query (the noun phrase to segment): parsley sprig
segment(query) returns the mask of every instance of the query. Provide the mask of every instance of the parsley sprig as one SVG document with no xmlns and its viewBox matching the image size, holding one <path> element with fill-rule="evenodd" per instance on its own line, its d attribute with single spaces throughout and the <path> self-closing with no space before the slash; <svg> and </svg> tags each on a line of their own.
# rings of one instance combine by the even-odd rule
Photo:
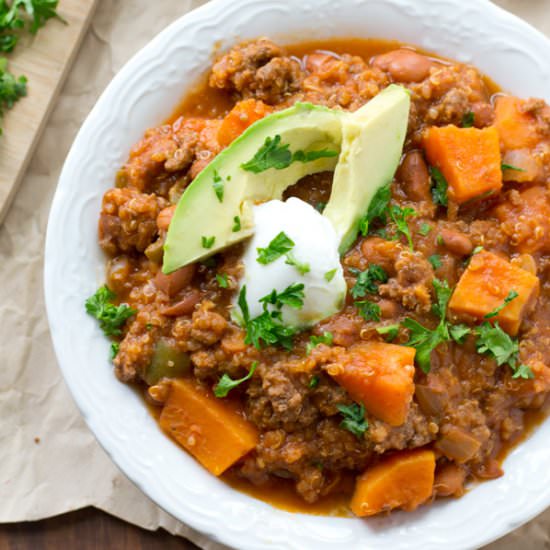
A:
<svg viewBox="0 0 550 550">
<path fill-rule="evenodd" d="M 351 432 L 360 439 L 363 437 L 369 426 L 367 419 L 365 417 L 365 408 L 363 404 L 352 403 L 351 405 L 346 405 L 338 404 L 337 408 L 344 418 L 340 424 L 341 427 Z"/>
<path fill-rule="evenodd" d="M 305 296 L 304 291 L 304 284 L 298 283 L 294 283 L 281 292 L 277 292 L 274 288 L 271 293 L 263 297 L 259 300 L 266 308 L 268 304 L 273 305 L 278 309 L 281 309 L 285 304 L 293 308 L 298 309 L 303 306 Z"/>
<path fill-rule="evenodd" d="M 390 210 L 390 215 L 397 228 L 398 232 L 405 236 L 408 242 L 410 250 L 413 250 L 413 243 L 411 234 L 410 229 L 407 223 L 407 219 L 412 216 L 416 216 L 416 212 L 413 208 L 407 207 L 403 208 L 397 205 L 391 205 Z"/>
<path fill-rule="evenodd" d="M 263 265 L 271 263 L 287 253 L 296 245 L 284 232 L 281 232 L 271 240 L 267 247 L 263 248 L 257 248 L 258 255 L 257 262 Z"/>
<path fill-rule="evenodd" d="M 338 156 L 339 152 L 335 150 L 325 149 L 308 151 L 298 150 L 293 153 L 289 149 L 289 144 L 285 144 L 281 143 L 281 135 L 276 135 L 273 137 L 267 137 L 264 143 L 254 155 L 252 159 L 241 165 L 244 170 L 257 174 L 272 168 L 278 170 L 284 169 L 296 162 L 308 163 L 321 158 L 328 158 Z"/>
<path fill-rule="evenodd" d="M 371 225 L 376 219 L 382 222 L 386 222 L 387 217 L 386 215 L 388 210 L 391 197 L 391 184 L 389 183 L 377 190 L 370 203 L 366 214 L 361 219 L 359 223 L 359 230 L 363 236 L 367 236 Z"/>
<path fill-rule="evenodd" d="M 116 305 L 111 302 L 117 297 L 106 285 L 97 290 L 95 294 L 88 298 L 85 303 L 86 312 L 98 320 L 101 328 L 106 336 L 117 336 L 122 333 L 121 327 L 128 318 L 134 315 L 136 311 L 130 308 L 127 304 Z"/>
<path fill-rule="evenodd" d="M 27 95 L 27 79 L 23 76 L 16 78 L 7 68 L 8 63 L 6 58 L 0 58 L 0 118 L 3 118 L 6 111 L 12 108 L 19 99 Z M 3 130 L 0 127 L 0 136 Z"/>
<path fill-rule="evenodd" d="M 371 264 L 366 271 L 361 271 L 355 268 L 350 268 L 350 272 L 357 277 L 355 284 L 351 290 L 351 296 L 355 299 L 364 297 L 367 293 L 374 294 L 378 292 L 378 283 L 386 283 L 388 280 L 388 275 L 384 269 L 377 264 Z"/>
<path fill-rule="evenodd" d="M 261 349 L 265 345 L 279 345 L 289 350 L 293 347 L 293 337 L 297 331 L 292 327 L 285 326 L 282 321 L 282 315 L 280 308 L 285 302 L 291 307 L 299 307 L 299 296 L 303 294 L 303 285 L 292 285 L 280 294 L 274 291 L 260 300 L 263 304 L 264 312 L 255 318 L 251 318 L 246 297 L 246 285 L 243 285 L 238 297 L 238 305 L 241 311 L 242 319 L 246 332 L 245 343 L 254 345 L 257 349 Z M 269 311 L 268 304 L 274 305 L 276 309 Z M 288 291 L 293 286 L 301 287 Z"/>
<path fill-rule="evenodd" d="M 230 377 L 227 373 L 224 373 L 214 388 L 214 395 L 219 398 L 223 398 L 227 396 L 230 391 L 244 382 L 251 379 L 258 365 L 258 361 L 254 361 L 248 373 L 243 377 L 239 379 L 235 380 Z"/>
<path fill-rule="evenodd" d="M 433 202 L 440 205 L 445 207 L 448 206 L 448 198 L 447 194 L 448 188 L 448 183 L 440 170 L 437 167 L 433 166 L 429 168 L 432 181 L 432 194 Z"/>
<path fill-rule="evenodd" d="M 316 346 L 320 344 L 324 344 L 328 346 L 331 346 L 333 342 L 333 335 L 331 332 L 325 331 L 321 336 L 313 335 L 310 336 L 310 340 L 307 344 L 306 349 L 306 355 L 310 355 L 312 351 Z"/>
<path fill-rule="evenodd" d="M 485 319 L 489 319 L 495 317 L 512 301 L 520 295 L 514 290 L 510 290 L 507 296 L 504 300 L 502 304 L 489 313 L 484 316 Z"/>
</svg>

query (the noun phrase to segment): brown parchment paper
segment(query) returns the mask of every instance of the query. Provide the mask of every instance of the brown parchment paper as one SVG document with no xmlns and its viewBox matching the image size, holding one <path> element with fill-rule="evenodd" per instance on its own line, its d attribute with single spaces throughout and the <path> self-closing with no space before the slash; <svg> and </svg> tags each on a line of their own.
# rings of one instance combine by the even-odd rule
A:
<svg viewBox="0 0 550 550">
<path fill-rule="evenodd" d="M 151 530 L 162 527 L 175 534 L 185 536 L 203 548 L 210 550 L 223 548 L 163 512 L 127 480 L 105 454 L 85 425 L 64 384 L 53 353 L 45 313 L 42 286 L 43 246 L 49 206 L 64 159 L 81 124 L 103 89 L 130 56 L 175 18 L 205 2 L 200 0 L 101 0 L 86 38 L 14 203 L 0 231 L 0 486 L 0 522 L 36 520 L 92 505 L 125 520 Z M 527 549 L 550 548 L 550 509 L 536 519 L 487 548 L 509 550 L 522 546 Z M 523 17 L 550 35 L 550 0 L 499 0 L 497 3 Z"/>
</svg>

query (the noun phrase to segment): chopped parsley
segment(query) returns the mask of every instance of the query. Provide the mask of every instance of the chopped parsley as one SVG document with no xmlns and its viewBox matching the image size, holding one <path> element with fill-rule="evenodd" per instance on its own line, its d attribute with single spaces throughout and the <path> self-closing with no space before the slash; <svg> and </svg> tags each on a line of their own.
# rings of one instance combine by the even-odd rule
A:
<svg viewBox="0 0 550 550">
<path fill-rule="evenodd" d="M 471 255 L 473 256 L 474 255 L 482 251 L 485 248 L 482 246 L 476 246 L 473 250 Z"/>
<path fill-rule="evenodd" d="M 0 50 L 4 52 L 12 52 L 19 40 L 21 30 L 26 29 L 32 34 L 36 34 L 39 29 L 44 26 L 49 19 L 56 18 L 65 23 L 67 22 L 56 12 L 58 0 L 12 0 L 11 5 L 4 1 L 0 2 Z"/>
<path fill-rule="evenodd" d="M 258 255 L 257 260 L 261 265 L 266 265 L 274 261 L 288 252 L 296 245 L 284 232 L 280 232 L 269 244 L 266 248 L 257 248 Z"/>
<path fill-rule="evenodd" d="M 433 185 L 432 186 L 432 196 L 434 203 L 445 207 L 448 206 L 448 198 L 447 194 L 448 188 L 448 184 L 445 178 L 440 170 L 437 167 L 433 166 L 430 169 L 430 173 Z"/>
<path fill-rule="evenodd" d="M 241 221 L 239 216 L 234 216 L 233 220 L 234 224 L 232 228 L 232 232 L 237 232 L 241 230 Z"/>
<path fill-rule="evenodd" d="M 106 336 L 116 336 L 121 334 L 121 327 L 129 317 L 133 316 L 136 312 L 126 304 L 116 305 L 111 302 L 116 296 L 106 285 L 97 290 L 95 294 L 88 298 L 85 303 L 85 307 L 88 314 L 89 314 L 98 320 L 101 328 Z"/>
<path fill-rule="evenodd" d="M 331 346 L 333 342 L 333 333 L 326 331 L 320 336 L 312 335 L 306 347 L 306 353 L 308 356 L 316 346 L 320 344 L 324 344 L 328 346 Z"/>
<path fill-rule="evenodd" d="M 432 229 L 432 228 L 429 224 L 425 223 L 422 223 L 420 227 L 419 233 L 423 236 L 427 236 L 430 232 Z"/>
<path fill-rule="evenodd" d="M 436 254 L 434 254 L 428 258 L 428 260 L 434 269 L 438 269 L 442 266 L 441 257 L 440 255 Z"/>
<path fill-rule="evenodd" d="M 408 207 L 402 208 L 397 205 L 392 205 L 390 208 L 390 215 L 397 228 L 398 232 L 405 236 L 408 242 L 410 249 L 413 250 L 413 244 L 411 234 L 406 220 L 410 217 L 416 215 L 416 211 L 412 208 Z"/>
<path fill-rule="evenodd" d="M 380 335 L 384 336 L 387 341 L 393 341 L 397 337 L 399 329 L 400 324 L 393 324 L 384 326 L 380 327 L 377 327 L 376 330 Z"/>
<path fill-rule="evenodd" d="M 340 426 L 353 434 L 359 438 L 363 437 L 369 426 L 368 422 L 365 417 L 365 410 L 364 405 L 355 403 L 348 405 L 338 404 L 337 408 L 344 418 L 340 424 Z"/>
<path fill-rule="evenodd" d="M 496 308 L 492 311 L 484 316 L 485 319 L 489 319 L 497 316 L 500 312 L 503 309 L 511 302 L 520 295 L 514 290 L 510 290 L 510 291 L 507 296 L 504 300 L 503 303 Z"/>
<path fill-rule="evenodd" d="M 214 170 L 213 181 L 213 188 L 217 198 L 220 203 L 224 202 L 223 201 L 224 195 L 224 181 L 223 179 L 216 170 Z"/>
<path fill-rule="evenodd" d="M 333 279 L 337 271 L 337 267 L 333 269 L 328 271 L 324 274 L 324 277 L 327 282 L 331 282 Z"/>
<path fill-rule="evenodd" d="M 201 239 L 202 247 L 206 249 L 210 249 L 214 245 L 216 237 L 214 236 L 207 237 L 202 235 Z"/>
<path fill-rule="evenodd" d="M 7 58 L 0 58 L 0 119 L 4 116 L 6 110 L 11 109 L 18 100 L 27 95 L 27 79 L 23 76 L 16 78 L 7 68 Z M 1 127 L 0 129 L 0 135 L 2 132 Z"/>
<path fill-rule="evenodd" d="M 370 225 L 373 221 L 378 220 L 385 222 L 391 196 L 391 184 L 390 182 L 377 190 L 370 203 L 366 214 L 361 219 L 359 223 L 359 231 L 364 237 L 368 234 Z"/>
<path fill-rule="evenodd" d="M 465 128 L 469 128 L 474 126 L 475 120 L 475 116 L 473 112 L 472 111 L 468 111 L 463 115 L 462 120 L 462 127 Z"/>
<path fill-rule="evenodd" d="M 291 252 L 286 255 L 286 259 L 285 263 L 289 265 L 294 266 L 301 275 L 304 275 L 310 272 L 310 267 L 309 263 L 305 263 L 299 262 Z"/>
<path fill-rule="evenodd" d="M 283 291 L 279 293 L 275 289 L 269 294 L 263 297 L 259 300 L 265 307 L 269 304 L 274 305 L 277 309 L 281 309 L 285 305 L 297 309 L 301 308 L 303 306 L 305 294 L 304 293 L 304 285 L 296 283 L 289 286 Z"/>
<path fill-rule="evenodd" d="M 501 170 L 503 171 L 508 170 L 512 171 L 525 172 L 526 170 L 509 164 L 503 163 L 501 165 Z"/>
<path fill-rule="evenodd" d="M 214 395 L 219 398 L 226 397 L 230 391 L 242 383 L 250 379 L 253 375 L 258 365 L 258 362 L 254 361 L 247 375 L 239 379 L 234 380 L 225 373 L 223 375 L 215 386 L 214 389 Z"/>
<path fill-rule="evenodd" d="M 293 344 L 293 340 L 296 330 L 283 324 L 281 310 L 268 311 L 267 307 L 268 303 L 275 301 L 276 308 L 282 294 L 276 294 L 274 298 L 272 292 L 263 302 L 264 309 L 263 313 L 251 320 L 248 305 L 246 299 L 246 285 L 244 285 L 239 294 L 238 301 L 238 305 L 241 311 L 242 319 L 246 332 L 245 343 L 254 345 L 257 349 L 261 349 L 263 345 L 280 345 L 288 350 L 292 349 Z M 288 296 L 283 299 L 289 299 Z"/>
<path fill-rule="evenodd" d="M 310 151 L 305 151 L 299 150 L 292 153 L 289 149 L 289 144 L 281 144 L 281 135 L 276 135 L 272 138 L 267 136 L 264 143 L 255 154 L 248 162 L 241 164 L 241 168 L 257 174 L 272 168 L 278 170 L 285 169 L 293 163 L 298 162 L 307 163 L 322 158 L 336 157 L 339 153 L 335 150 L 325 149 Z"/>
<path fill-rule="evenodd" d="M 312 389 L 318 386 L 320 379 L 319 375 L 315 374 L 310 379 L 308 384 L 308 388 Z"/>
<path fill-rule="evenodd" d="M 428 373 L 431 367 L 430 359 L 432 351 L 442 343 L 450 340 L 449 327 L 446 321 L 446 310 L 452 291 L 449 287 L 447 282 L 434 279 L 433 284 L 436 295 L 436 304 L 432 307 L 433 311 L 440 319 L 438 326 L 433 330 L 423 326 L 417 321 L 411 318 L 407 318 L 400 324 L 409 330 L 409 341 L 405 344 L 414 347 L 417 351 L 415 360 L 423 372 Z"/>
<path fill-rule="evenodd" d="M 229 282 L 227 274 L 223 273 L 225 274 L 216 274 L 216 278 L 217 282 L 220 287 L 225 289 L 229 288 Z"/>
<path fill-rule="evenodd" d="M 461 324 L 455 325 L 449 325 L 449 333 L 452 339 L 459 344 L 463 344 L 467 335 L 470 334 L 471 330 L 467 325 Z"/>
<path fill-rule="evenodd" d="M 528 366 L 523 364 L 518 365 L 519 359 L 519 344 L 518 340 L 511 337 L 495 322 L 494 325 L 487 321 L 485 321 L 474 330 L 476 337 L 476 346 L 478 353 L 491 355 L 496 361 L 498 366 L 508 364 L 514 373 L 512 377 L 527 379 L 534 378 L 534 374 Z"/>
<path fill-rule="evenodd" d="M 111 343 L 110 352 L 110 358 L 112 361 L 116 357 L 118 353 L 120 348 L 120 344 L 117 342 L 113 342 Z"/>
<path fill-rule="evenodd" d="M 357 277 L 355 285 L 351 290 L 351 296 L 355 299 L 364 297 L 367 293 L 374 294 L 378 292 L 378 287 L 377 283 L 384 283 L 388 281 L 388 275 L 382 267 L 376 264 L 371 264 L 367 270 L 362 271 L 352 268 L 349 271 Z"/>
<path fill-rule="evenodd" d="M 360 315 L 366 320 L 380 321 L 381 310 L 378 304 L 375 303 L 368 300 L 362 300 L 360 301 L 355 301 L 355 305 L 358 310 Z"/>
</svg>

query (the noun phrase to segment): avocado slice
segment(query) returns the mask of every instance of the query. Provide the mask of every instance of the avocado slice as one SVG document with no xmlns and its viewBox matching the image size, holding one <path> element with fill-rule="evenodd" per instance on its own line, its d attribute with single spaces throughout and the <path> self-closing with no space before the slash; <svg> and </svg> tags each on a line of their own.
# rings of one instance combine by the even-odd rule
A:
<svg viewBox="0 0 550 550">
<path fill-rule="evenodd" d="M 341 151 L 335 171 L 330 198 L 323 213 L 332 223 L 340 239 L 339 253 L 343 254 L 350 248 L 357 236 L 360 222 L 377 190 L 392 180 L 400 161 L 407 130 L 410 105 L 410 92 L 403 87 L 395 85 L 390 85 L 365 105 L 345 118 L 343 125 Z"/>
<path fill-rule="evenodd" d="M 169 228 L 164 248 L 163 273 L 169 273 L 182 266 L 209 256 L 252 235 L 254 230 L 252 205 L 272 199 L 280 199 L 285 189 L 306 175 L 334 169 L 338 159 L 342 137 L 342 119 L 347 115 L 343 112 L 307 103 L 298 103 L 293 106 L 263 118 L 252 125 L 204 169 L 186 189 L 179 202 Z"/>
</svg>

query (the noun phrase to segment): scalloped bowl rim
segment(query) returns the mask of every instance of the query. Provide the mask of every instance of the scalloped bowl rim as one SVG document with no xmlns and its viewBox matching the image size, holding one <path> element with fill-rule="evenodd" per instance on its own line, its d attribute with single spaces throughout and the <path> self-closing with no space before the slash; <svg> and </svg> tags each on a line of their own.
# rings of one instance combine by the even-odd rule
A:
<svg viewBox="0 0 550 550">
<path fill-rule="evenodd" d="M 213 0 L 176 20 L 129 60 L 104 91 L 78 133 L 63 168 L 50 213 L 46 240 L 44 281 L 47 311 L 54 347 L 64 378 L 91 431 L 121 470 L 151 499 L 179 520 L 221 542 L 243 549 L 380 548 L 390 544 L 395 548 L 471 548 L 490 542 L 524 523 L 550 505 L 550 473 L 543 469 L 550 457 L 545 441 L 550 435 L 550 422 L 545 422 L 505 460 L 505 477 L 478 485 L 459 500 L 441 501 L 410 514 L 400 512 L 367 521 L 288 513 L 234 490 L 204 471 L 193 459 L 164 436 L 133 389 L 118 383 L 107 360 L 108 344 L 91 318 L 85 316 L 83 302 L 102 282 L 104 260 L 96 241 L 96 224 L 101 198 L 132 145 L 146 129 L 167 117 L 186 89 L 190 89 L 207 66 L 215 46 L 227 47 L 237 39 L 265 35 L 287 42 L 299 41 L 306 27 L 310 38 L 342 35 L 386 38 L 409 42 L 458 60 L 472 61 L 504 87 L 520 95 L 537 95 L 550 101 L 550 69 L 544 64 L 550 53 L 550 40 L 524 22 L 486 0 L 467 3 L 457 0 L 342 0 L 336 4 L 331 0 Z"/>
</svg>

